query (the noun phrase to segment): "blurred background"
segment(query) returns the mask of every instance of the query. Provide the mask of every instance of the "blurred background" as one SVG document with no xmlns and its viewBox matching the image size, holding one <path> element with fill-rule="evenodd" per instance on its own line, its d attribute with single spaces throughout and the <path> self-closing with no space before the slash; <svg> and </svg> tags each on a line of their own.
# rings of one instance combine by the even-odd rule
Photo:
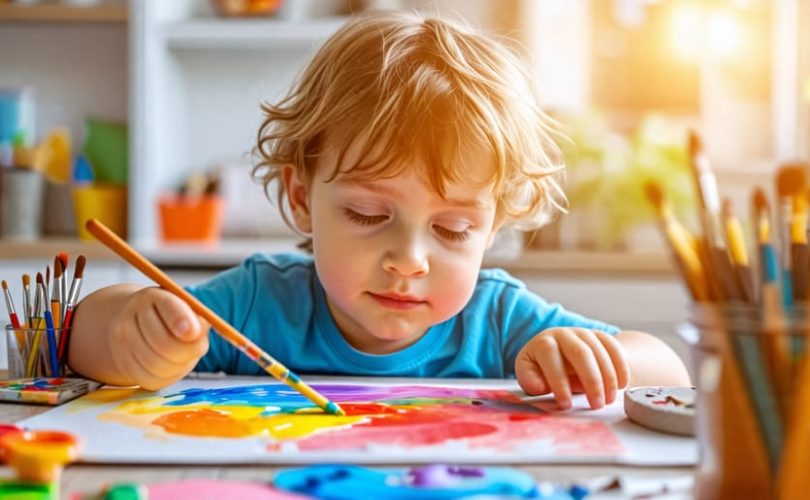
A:
<svg viewBox="0 0 810 500">
<path fill-rule="evenodd" d="M 698 131 L 718 178 L 721 193 L 732 200 L 747 230 L 751 188 L 760 185 L 772 193 L 776 169 L 788 162 L 806 162 L 810 154 L 810 3 L 799 0 L 443 0 L 137 0 L 0 1 L 0 276 L 17 286 L 20 273 L 43 267 L 60 251 L 88 255 L 88 289 L 120 281 L 144 281 L 80 231 L 78 221 L 98 216 L 185 284 L 195 282 L 238 262 L 251 252 L 293 250 L 296 239 L 250 176 L 250 153 L 261 118 L 258 101 L 279 99 L 320 44 L 352 15 L 369 9 L 413 9 L 459 19 L 520 43 L 536 74 L 544 108 L 560 122 L 571 143 L 564 143 L 570 212 L 532 235 L 504 230 L 484 265 L 504 267 L 550 300 L 599 319 L 655 333 L 683 352 L 674 332 L 688 302 L 642 186 L 648 179 L 660 182 L 675 214 L 690 228 L 697 229 L 696 195 L 687 155 L 687 132 Z"/>
</svg>

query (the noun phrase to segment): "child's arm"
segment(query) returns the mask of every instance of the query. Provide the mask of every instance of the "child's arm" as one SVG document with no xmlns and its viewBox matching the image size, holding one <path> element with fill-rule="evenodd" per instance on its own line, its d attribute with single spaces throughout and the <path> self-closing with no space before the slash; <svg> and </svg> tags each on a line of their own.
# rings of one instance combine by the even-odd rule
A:
<svg viewBox="0 0 810 500">
<path fill-rule="evenodd" d="M 592 408 L 599 408 L 614 401 L 618 390 L 631 383 L 636 386 L 643 385 L 683 386 L 690 384 L 689 376 L 682 362 L 666 344 L 647 333 L 628 331 L 619 332 L 615 337 L 602 332 L 579 328 L 551 328 L 540 333 L 530 340 L 518 354 L 515 365 L 516 377 L 521 386 L 528 394 L 537 395 L 553 392 L 560 408 L 568 408 L 571 404 L 571 394 L 575 392 L 585 392 Z"/>
<path fill-rule="evenodd" d="M 69 347 L 69 366 L 78 373 L 90 378 L 114 385 L 138 385 L 150 391 L 168 385 L 189 373 L 208 348 L 208 324 L 194 313 L 187 304 L 169 292 L 155 287 L 144 288 L 136 285 L 117 285 L 101 289 L 85 297 L 76 308 Z"/>
</svg>

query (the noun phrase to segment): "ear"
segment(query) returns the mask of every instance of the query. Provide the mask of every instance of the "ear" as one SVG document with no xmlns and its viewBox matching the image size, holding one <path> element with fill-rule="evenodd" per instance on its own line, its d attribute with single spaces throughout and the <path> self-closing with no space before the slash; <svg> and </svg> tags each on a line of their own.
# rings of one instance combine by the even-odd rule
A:
<svg viewBox="0 0 810 500">
<path fill-rule="evenodd" d="M 301 180 L 296 169 L 291 165 L 285 165 L 283 172 L 283 180 L 289 206 L 290 212 L 299 231 L 306 234 L 311 233 L 312 229 L 309 192 L 309 186 Z"/>
</svg>

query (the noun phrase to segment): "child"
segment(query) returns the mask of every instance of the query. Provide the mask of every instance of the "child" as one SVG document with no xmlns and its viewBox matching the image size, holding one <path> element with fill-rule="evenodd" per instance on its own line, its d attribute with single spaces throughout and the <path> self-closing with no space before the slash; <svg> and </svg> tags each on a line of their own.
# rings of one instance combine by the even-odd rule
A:
<svg viewBox="0 0 810 500">
<path fill-rule="evenodd" d="M 540 110 L 526 68 L 512 52 L 493 39 L 447 22 L 401 13 L 375 13 L 353 19 L 324 45 L 286 98 L 276 105 L 263 104 L 266 118 L 259 131 L 257 150 L 261 159 L 254 172 L 267 186 L 276 181 L 279 206 L 288 208 L 295 229 L 308 236 L 312 257 L 296 254 L 255 256 L 189 291 L 294 372 L 415 377 L 515 377 L 527 394 L 553 393 L 562 409 L 571 406 L 571 392 L 585 392 L 593 409 L 613 402 L 619 389 L 629 384 L 685 385 L 690 382 L 681 361 L 666 345 L 645 333 L 629 332 L 573 314 L 530 293 L 521 282 L 498 270 L 481 270 L 482 258 L 498 229 L 509 223 L 536 228 L 566 201 L 555 178 L 561 171 L 547 118 Z M 121 285 L 104 288 L 86 297 L 77 309 L 69 354 L 70 366 L 80 374 L 109 383 L 158 389 L 196 370 L 260 375 L 261 369 L 214 333 L 178 298 L 159 288 Z"/>
</svg>

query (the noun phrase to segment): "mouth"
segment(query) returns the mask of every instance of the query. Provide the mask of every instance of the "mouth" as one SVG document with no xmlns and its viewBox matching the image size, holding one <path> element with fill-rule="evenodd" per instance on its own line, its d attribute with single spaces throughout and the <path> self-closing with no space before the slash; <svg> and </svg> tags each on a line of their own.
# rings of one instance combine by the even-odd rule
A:
<svg viewBox="0 0 810 500">
<path fill-rule="evenodd" d="M 419 306 L 428 304 L 429 303 L 425 300 L 410 296 L 406 296 L 395 294 L 377 294 L 370 292 L 368 292 L 373 299 L 385 307 L 393 309 L 402 310 L 412 309 Z"/>
</svg>

